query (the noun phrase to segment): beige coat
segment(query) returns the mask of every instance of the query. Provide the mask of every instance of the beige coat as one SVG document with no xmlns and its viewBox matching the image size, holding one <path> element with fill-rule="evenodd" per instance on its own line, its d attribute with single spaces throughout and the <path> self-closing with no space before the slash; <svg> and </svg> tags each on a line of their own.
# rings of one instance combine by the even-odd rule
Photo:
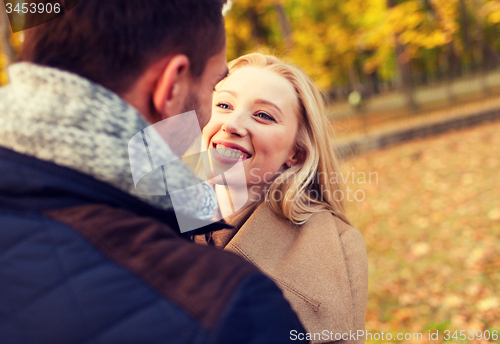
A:
<svg viewBox="0 0 500 344">
<path fill-rule="evenodd" d="M 207 238 L 217 246 L 241 255 L 253 263 L 274 280 L 282 291 L 308 332 L 313 333 L 326 333 L 333 338 L 347 337 L 359 330 L 364 331 L 368 288 L 368 271 L 365 244 L 359 231 L 343 222 L 328 212 L 314 214 L 303 226 L 297 226 L 277 216 L 265 203 L 257 206 L 249 207 L 228 222 L 236 227 L 235 231 L 227 230 L 213 233 L 212 238 Z M 342 340 L 343 343 L 363 343 L 365 338 L 360 336 L 357 340 Z M 331 341 L 322 339 L 317 336 L 313 343 L 321 343 Z M 198 236 L 195 241 L 206 242 L 205 236 Z"/>
</svg>

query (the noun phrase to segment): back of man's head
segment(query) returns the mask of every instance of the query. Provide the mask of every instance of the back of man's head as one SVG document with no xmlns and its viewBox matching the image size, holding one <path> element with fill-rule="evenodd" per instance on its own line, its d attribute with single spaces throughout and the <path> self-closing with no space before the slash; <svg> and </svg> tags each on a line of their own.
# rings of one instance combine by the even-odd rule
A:
<svg viewBox="0 0 500 344">
<path fill-rule="evenodd" d="M 76 7 L 61 17 L 27 31 L 21 54 L 19 60 L 57 68 L 75 73 L 99 84 L 119 94 L 127 91 L 148 66 L 163 57 L 176 54 L 184 54 L 190 59 L 190 71 L 193 78 L 201 76 L 210 57 L 221 51 L 225 43 L 225 34 L 222 7 L 226 0 L 80 0 Z"/>
</svg>

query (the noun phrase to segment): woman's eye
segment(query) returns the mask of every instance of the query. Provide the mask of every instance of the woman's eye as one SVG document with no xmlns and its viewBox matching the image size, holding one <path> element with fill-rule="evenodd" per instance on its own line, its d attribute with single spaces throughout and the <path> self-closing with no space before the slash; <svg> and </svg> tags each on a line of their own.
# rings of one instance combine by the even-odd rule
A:
<svg viewBox="0 0 500 344">
<path fill-rule="evenodd" d="M 216 104 L 216 106 L 226 110 L 230 110 L 231 108 L 229 104 L 223 103 L 220 103 Z"/>
<path fill-rule="evenodd" d="M 271 116 L 264 112 L 259 112 L 255 115 L 258 117 L 266 120 L 275 121 L 275 119 Z"/>
</svg>

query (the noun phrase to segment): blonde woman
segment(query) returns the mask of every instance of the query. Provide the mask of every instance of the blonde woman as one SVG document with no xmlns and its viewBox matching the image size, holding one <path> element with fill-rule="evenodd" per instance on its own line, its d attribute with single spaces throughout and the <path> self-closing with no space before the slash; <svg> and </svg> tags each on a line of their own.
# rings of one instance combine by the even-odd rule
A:
<svg viewBox="0 0 500 344">
<path fill-rule="evenodd" d="M 213 245 L 238 254 L 251 261 L 278 284 L 305 327 L 313 344 L 337 341 L 353 343 L 365 342 L 361 332 L 364 328 L 367 298 L 367 260 L 364 242 L 359 232 L 351 226 L 344 209 L 338 162 L 332 145 L 330 132 L 321 95 L 308 76 L 296 67 L 282 62 L 275 57 L 261 54 L 249 54 L 229 63 L 229 76 L 217 86 L 214 96 L 212 118 L 204 130 L 203 135 L 211 156 L 212 178 L 219 203 L 219 217 L 235 227 L 194 237 L 197 243 Z M 290 339 L 298 338 L 307 334 L 290 333 Z"/>
</svg>

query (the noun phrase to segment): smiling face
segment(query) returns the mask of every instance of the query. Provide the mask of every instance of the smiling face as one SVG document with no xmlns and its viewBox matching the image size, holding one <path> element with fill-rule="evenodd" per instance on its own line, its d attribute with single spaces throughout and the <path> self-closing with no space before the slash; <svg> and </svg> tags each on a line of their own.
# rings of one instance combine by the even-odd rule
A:
<svg viewBox="0 0 500 344">
<path fill-rule="evenodd" d="M 233 72 L 218 88 L 213 100 L 212 117 L 203 132 L 204 139 L 208 146 L 215 174 L 225 171 L 242 158 L 246 177 L 246 184 L 248 188 L 255 186 L 263 187 L 289 166 L 296 163 L 295 141 L 299 122 L 298 113 L 298 100 L 292 84 L 286 79 L 273 71 L 254 67 L 243 67 Z"/>
</svg>

